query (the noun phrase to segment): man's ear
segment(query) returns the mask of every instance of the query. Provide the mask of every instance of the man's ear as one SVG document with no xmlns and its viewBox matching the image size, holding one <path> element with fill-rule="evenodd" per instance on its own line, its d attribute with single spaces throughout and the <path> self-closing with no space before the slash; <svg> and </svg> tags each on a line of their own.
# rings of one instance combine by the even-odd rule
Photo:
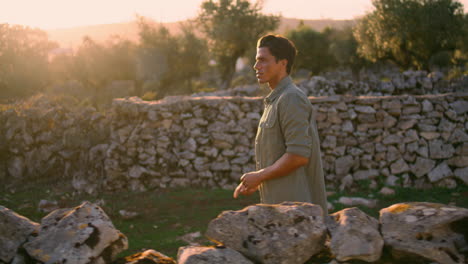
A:
<svg viewBox="0 0 468 264">
<path fill-rule="evenodd" d="M 286 68 L 288 63 L 287 59 L 283 59 L 281 60 L 280 61 L 281 65 L 285 67 Z"/>
</svg>

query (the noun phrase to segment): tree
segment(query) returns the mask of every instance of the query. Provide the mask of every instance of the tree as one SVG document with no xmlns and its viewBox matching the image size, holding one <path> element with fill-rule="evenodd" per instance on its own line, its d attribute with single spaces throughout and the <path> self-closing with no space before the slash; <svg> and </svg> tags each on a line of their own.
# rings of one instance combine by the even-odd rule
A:
<svg viewBox="0 0 468 264">
<path fill-rule="evenodd" d="M 84 38 L 82 43 L 78 48 L 75 53 L 69 54 L 65 53 L 54 57 L 50 64 L 55 82 L 63 83 L 71 80 L 75 80 L 81 83 L 85 90 L 80 92 L 80 96 L 89 97 L 96 108 L 113 98 L 105 93 L 105 89 L 112 81 L 119 80 L 136 80 L 135 44 L 118 36 L 113 36 L 104 43 L 99 43 L 88 37 Z"/>
<path fill-rule="evenodd" d="M 207 64 L 207 46 L 206 41 L 196 36 L 192 25 L 188 24 L 182 25 L 182 35 L 172 35 L 167 28 L 161 25 L 155 25 L 141 16 L 139 19 L 139 27 L 140 45 L 138 48 L 138 79 L 152 84 L 149 88 L 157 93 L 158 98 L 162 98 L 166 95 L 188 93 L 192 93 L 192 80 L 200 75 L 202 71 Z"/>
<path fill-rule="evenodd" d="M 206 0 L 201 5 L 201 11 L 197 19 L 198 23 L 201 27 L 201 31 L 205 34 L 209 41 L 210 49 L 218 68 L 222 80 L 221 89 L 227 89 L 230 85 L 235 71 L 235 67 L 237 59 L 245 55 L 248 49 L 255 44 L 258 38 L 267 32 L 276 29 L 279 23 L 279 17 L 275 16 L 264 15 L 260 13 L 261 6 L 261 2 L 257 2 L 253 5 L 247 0 Z"/>
<path fill-rule="evenodd" d="M 335 61 L 333 57 L 329 52 L 329 42 L 325 33 L 321 33 L 314 30 L 302 22 L 298 26 L 296 29 L 291 30 L 286 33 L 286 37 L 293 41 L 298 51 L 298 55 L 295 62 L 295 67 L 309 70 L 314 74 L 318 74 L 334 65 Z"/>
<path fill-rule="evenodd" d="M 194 26 L 193 24 L 188 23 L 182 25 L 182 34 L 179 38 L 180 48 L 180 66 L 181 78 L 186 84 L 187 89 L 192 92 L 193 88 L 192 82 L 194 78 L 199 77 L 202 73 L 207 67 L 208 63 L 208 50 L 207 41 L 203 39 L 196 36 Z"/>
<path fill-rule="evenodd" d="M 353 34 L 353 31 L 351 27 L 347 27 L 340 30 L 332 30 L 330 38 L 330 52 L 341 67 L 349 67 L 353 74 L 355 80 L 359 80 L 359 72 L 362 67 L 366 64 L 366 60 L 359 55 L 357 51 L 358 49 L 358 44 Z"/>
<path fill-rule="evenodd" d="M 58 46 L 56 43 L 49 41 L 46 33 L 38 29 L 33 29 L 18 25 L 0 24 L 0 99 L 8 99 L 19 98 L 29 96 L 40 91 L 45 88 L 49 80 L 48 67 L 48 58 L 49 52 Z"/>
<path fill-rule="evenodd" d="M 360 20 L 355 29 L 354 34 L 359 44 L 358 52 L 363 56 L 373 62 L 384 59 L 390 59 L 405 68 L 413 66 L 419 69 L 428 69 L 429 63 L 432 56 L 441 52 L 454 52 L 456 44 L 462 34 L 463 16 L 463 5 L 455 0 L 373 0 L 375 10 Z"/>
</svg>

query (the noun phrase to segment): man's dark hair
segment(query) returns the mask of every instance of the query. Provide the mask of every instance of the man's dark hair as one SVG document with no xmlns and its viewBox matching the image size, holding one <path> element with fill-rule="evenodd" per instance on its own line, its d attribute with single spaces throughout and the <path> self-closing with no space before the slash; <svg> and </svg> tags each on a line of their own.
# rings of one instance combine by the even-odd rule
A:
<svg viewBox="0 0 468 264">
<path fill-rule="evenodd" d="M 282 36 L 278 35 L 273 35 L 269 34 L 271 35 L 266 35 L 260 38 L 257 43 L 257 48 L 268 47 L 271 54 L 275 57 L 277 62 L 280 60 L 285 59 L 288 61 L 287 67 L 286 69 L 288 74 L 290 74 L 293 65 L 297 51 L 295 45 L 288 39 Z"/>
</svg>

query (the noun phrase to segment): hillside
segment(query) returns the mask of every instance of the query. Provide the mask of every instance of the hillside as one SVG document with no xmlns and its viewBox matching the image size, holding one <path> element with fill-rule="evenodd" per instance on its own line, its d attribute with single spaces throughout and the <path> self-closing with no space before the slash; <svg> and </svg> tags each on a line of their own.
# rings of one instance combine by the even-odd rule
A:
<svg viewBox="0 0 468 264">
<path fill-rule="evenodd" d="M 51 40 L 59 43 L 61 47 L 67 48 L 74 47 L 80 44 L 84 36 L 88 36 L 99 42 L 103 42 L 113 35 L 119 35 L 133 41 L 138 41 L 138 27 L 136 22 L 129 22 L 127 23 L 121 23 L 98 25 L 50 30 L 47 31 Z M 354 20 L 333 20 L 328 19 L 324 20 L 303 20 L 306 25 L 308 25 L 314 29 L 320 31 L 327 27 L 341 28 L 350 25 L 354 24 Z M 282 35 L 286 30 L 295 28 L 300 23 L 301 19 L 287 18 L 282 18 L 278 31 Z M 161 23 L 170 30 L 170 32 L 176 34 L 180 32 L 180 22 L 174 22 L 172 23 Z"/>
</svg>

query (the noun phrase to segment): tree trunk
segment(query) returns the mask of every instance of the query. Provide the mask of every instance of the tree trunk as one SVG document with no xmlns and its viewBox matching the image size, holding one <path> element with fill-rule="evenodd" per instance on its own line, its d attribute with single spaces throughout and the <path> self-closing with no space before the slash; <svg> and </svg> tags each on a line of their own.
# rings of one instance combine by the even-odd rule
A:
<svg viewBox="0 0 468 264">
<path fill-rule="evenodd" d="M 235 69 L 237 58 L 233 60 L 231 60 L 223 65 L 222 66 L 222 71 L 221 76 L 222 80 L 220 88 L 222 90 L 226 90 L 231 87 L 231 83 L 235 73 Z"/>
</svg>

